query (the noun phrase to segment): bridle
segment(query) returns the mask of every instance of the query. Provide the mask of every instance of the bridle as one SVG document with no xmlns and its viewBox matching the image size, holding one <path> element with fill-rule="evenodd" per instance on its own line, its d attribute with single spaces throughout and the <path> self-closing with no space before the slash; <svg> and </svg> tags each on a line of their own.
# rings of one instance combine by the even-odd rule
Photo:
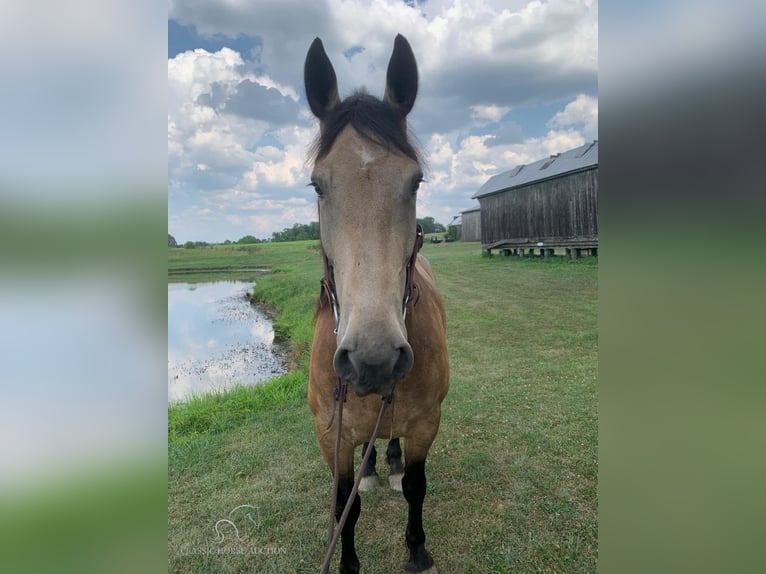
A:
<svg viewBox="0 0 766 574">
<path fill-rule="evenodd" d="M 333 268 L 328 259 L 326 254 L 323 254 L 324 273 L 321 281 L 320 306 L 323 306 L 329 302 L 331 306 L 335 323 L 334 334 L 338 335 L 339 318 L 339 304 L 337 296 Z M 423 244 L 423 230 L 421 225 L 417 223 L 416 230 L 416 236 L 412 252 L 406 267 L 405 288 L 402 303 L 402 310 L 403 320 L 406 320 L 408 304 L 412 301 L 414 292 L 417 288 L 414 282 L 414 268 L 418 253 Z"/>
<path fill-rule="evenodd" d="M 320 572 L 322 574 L 327 574 L 332 556 L 351 509 L 354 500 L 357 494 L 362 477 L 362 471 L 358 473 L 336 528 L 334 522 L 339 482 L 339 454 L 342 426 L 343 406 L 346 400 L 348 384 L 339 377 L 334 392 L 333 411 L 327 429 L 331 427 L 337 409 L 338 417 L 334 455 L 334 476 L 328 534 L 328 548 Z M 334 334 L 338 335 L 339 319 L 339 308 L 333 270 L 326 255 L 323 253 L 324 274 L 321 280 L 320 307 L 330 302 L 335 323 Z M 412 253 L 406 266 L 405 287 L 402 303 L 402 317 L 406 320 L 408 306 L 417 287 L 414 282 L 414 268 L 418 253 L 423 244 L 423 230 L 421 225 L 417 223 L 415 240 Z M 372 450 L 371 446 L 378 434 L 384 414 L 388 405 L 394 402 L 394 391 L 390 395 L 383 397 L 377 420 L 369 441 L 370 446 L 366 449 L 360 468 L 366 468 Z M 416 296 L 413 306 L 418 302 Z"/>
</svg>

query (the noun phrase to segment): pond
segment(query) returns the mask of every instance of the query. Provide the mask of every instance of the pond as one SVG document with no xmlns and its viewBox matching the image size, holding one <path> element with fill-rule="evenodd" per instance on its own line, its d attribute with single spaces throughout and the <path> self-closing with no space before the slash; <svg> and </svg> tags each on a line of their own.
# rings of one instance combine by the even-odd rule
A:
<svg viewBox="0 0 766 574">
<path fill-rule="evenodd" d="M 287 372 L 279 346 L 275 345 L 272 323 L 262 310 L 250 303 L 247 294 L 254 287 L 251 281 L 218 281 L 209 283 L 168 283 L 168 401 L 173 402 L 185 400 L 191 396 L 230 388 L 237 384 L 250 385 L 259 383 Z"/>
</svg>

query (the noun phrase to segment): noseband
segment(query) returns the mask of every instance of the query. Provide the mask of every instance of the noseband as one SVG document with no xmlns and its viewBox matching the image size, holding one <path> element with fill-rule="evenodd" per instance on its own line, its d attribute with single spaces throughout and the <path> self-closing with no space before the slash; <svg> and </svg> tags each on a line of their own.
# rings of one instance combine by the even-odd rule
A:
<svg viewBox="0 0 766 574">
<path fill-rule="evenodd" d="M 334 334 L 338 335 L 339 318 L 339 305 L 337 297 L 333 268 L 325 254 L 323 258 L 324 270 L 324 274 L 321 280 L 320 306 L 324 306 L 328 301 L 331 305 L 335 322 Z M 414 282 L 414 268 L 417 255 L 423 244 L 423 230 L 421 225 L 417 223 L 416 230 L 416 237 L 412 253 L 408 261 L 406 268 L 405 289 L 402 304 L 402 310 L 403 320 L 406 320 L 407 310 L 408 304 L 413 298 L 414 291 L 417 287 Z"/>
</svg>

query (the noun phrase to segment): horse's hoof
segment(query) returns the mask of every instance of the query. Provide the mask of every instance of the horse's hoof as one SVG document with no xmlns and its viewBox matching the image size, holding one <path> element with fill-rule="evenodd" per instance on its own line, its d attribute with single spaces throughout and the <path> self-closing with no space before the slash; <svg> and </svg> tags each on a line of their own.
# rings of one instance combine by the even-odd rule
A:
<svg viewBox="0 0 766 574">
<path fill-rule="evenodd" d="M 389 484 L 390 488 L 395 491 L 401 492 L 403 491 L 402 484 L 403 472 L 398 474 L 392 474 L 388 476 Z"/>
<path fill-rule="evenodd" d="M 344 563 L 341 561 L 339 569 L 339 574 L 359 574 L 359 563 L 358 559 L 356 559 L 348 562 L 349 563 Z"/>
<path fill-rule="evenodd" d="M 405 564 L 404 567 L 405 572 L 415 574 L 438 574 L 438 573 L 433 560 L 428 552 L 422 544 L 420 544 L 415 549 L 410 551 L 410 561 Z"/>
<path fill-rule="evenodd" d="M 361 479 L 359 487 L 359 491 L 372 491 L 378 488 L 379 484 L 378 475 L 374 474 L 375 475 L 366 476 Z"/>
</svg>

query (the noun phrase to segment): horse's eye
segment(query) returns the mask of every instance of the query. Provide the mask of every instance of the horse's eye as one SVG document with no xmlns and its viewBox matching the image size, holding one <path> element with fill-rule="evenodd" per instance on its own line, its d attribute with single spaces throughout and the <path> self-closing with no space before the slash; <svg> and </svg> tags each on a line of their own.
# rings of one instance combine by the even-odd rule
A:
<svg viewBox="0 0 766 574">
<path fill-rule="evenodd" d="M 418 190 L 423 180 L 422 178 L 418 179 L 417 179 L 413 182 L 412 189 L 411 193 L 414 195 Z"/>
<path fill-rule="evenodd" d="M 315 182 L 313 181 L 308 184 L 309 185 L 314 188 L 315 191 L 318 196 L 323 196 L 323 192 L 319 185 Z"/>
</svg>

